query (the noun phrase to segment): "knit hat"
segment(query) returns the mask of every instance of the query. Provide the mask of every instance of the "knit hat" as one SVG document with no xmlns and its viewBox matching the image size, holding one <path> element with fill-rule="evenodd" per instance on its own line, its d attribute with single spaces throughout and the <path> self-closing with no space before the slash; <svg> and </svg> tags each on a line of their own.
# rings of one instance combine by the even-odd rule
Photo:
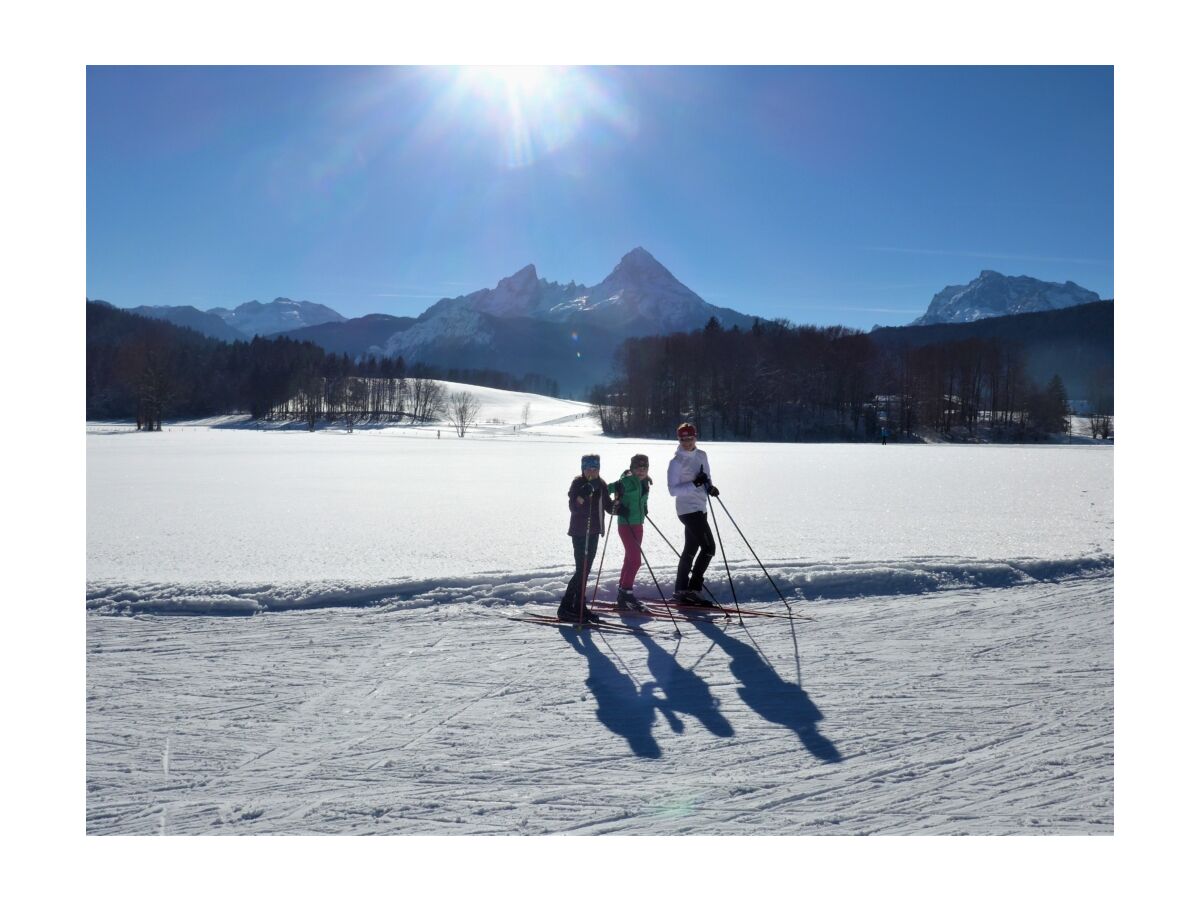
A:
<svg viewBox="0 0 1200 900">
<path fill-rule="evenodd" d="M 697 431 L 695 426 L 689 423 L 682 423 L 677 430 L 677 436 L 681 439 L 685 437 L 697 437 Z"/>
<path fill-rule="evenodd" d="M 597 454 L 586 454 L 581 457 L 581 470 L 585 470 L 589 468 L 599 469 L 600 465 L 600 456 Z"/>
<path fill-rule="evenodd" d="M 636 454 L 631 457 L 630 464 L 630 470 L 643 466 L 649 467 L 648 455 L 643 454 Z"/>
</svg>

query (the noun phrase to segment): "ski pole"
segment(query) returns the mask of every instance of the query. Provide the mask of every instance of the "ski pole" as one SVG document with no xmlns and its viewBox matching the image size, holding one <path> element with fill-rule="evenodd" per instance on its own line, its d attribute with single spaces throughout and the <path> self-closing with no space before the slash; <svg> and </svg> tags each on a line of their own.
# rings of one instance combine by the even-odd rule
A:
<svg viewBox="0 0 1200 900">
<path fill-rule="evenodd" d="M 792 617 L 792 608 L 775 583 L 732 516 L 723 502 L 718 495 L 717 499 L 725 513 L 733 524 L 768 579 L 787 608 L 789 615 L 789 626 L 792 638 L 796 671 L 796 685 L 801 683 L 798 643 L 795 627 L 795 621 Z"/>
<path fill-rule="evenodd" d="M 790 605 L 782 593 L 757 555 L 723 502 L 718 495 L 717 499 L 722 508 L 756 560 L 762 569 L 774 589 L 784 603 L 790 614 L 791 610 Z"/>
<path fill-rule="evenodd" d="M 664 540 L 677 558 L 681 558 L 680 552 L 676 550 L 669 540 L 647 514 L 645 518 L 654 527 L 656 531 Z M 716 603 L 716 598 L 705 583 L 702 587 L 712 600 Z"/>
<path fill-rule="evenodd" d="M 577 599 L 579 606 L 579 615 L 576 627 L 578 631 L 582 631 L 584 622 L 584 611 L 586 591 L 586 585 L 588 577 L 588 561 L 591 527 L 590 529 L 592 505 L 589 493 L 587 516 L 585 526 L 585 543 L 583 549 L 581 576 L 580 581 L 577 586 Z"/>
<path fill-rule="evenodd" d="M 725 566 L 729 583 L 740 625 L 744 625 L 740 611 L 740 607 L 736 595 L 736 590 L 733 583 L 722 541 L 720 535 L 719 527 L 714 513 L 711 517 L 716 530 L 717 538 L 721 551 L 722 558 Z M 711 515 L 711 503 L 709 499 L 708 484 L 705 485 L 706 501 L 706 506 Z"/>
<path fill-rule="evenodd" d="M 679 639 L 682 636 L 670 605 L 649 563 L 643 548 L 639 545 L 640 553 L 648 571 L 649 571 L 665 607 L 669 613 L 672 623 L 675 628 L 674 636 Z"/>
<path fill-rule="evenodd" d="M 612 529 L 612 525 L 613 513 L 610 512 L 610 516 L 608 522 L 608 527 L 605 533 L 602 552 L 599 566 L 598 566 L 592 600 L 594 605 L 597 593 L 606 551 L 607 542 Z"/>
</svg>

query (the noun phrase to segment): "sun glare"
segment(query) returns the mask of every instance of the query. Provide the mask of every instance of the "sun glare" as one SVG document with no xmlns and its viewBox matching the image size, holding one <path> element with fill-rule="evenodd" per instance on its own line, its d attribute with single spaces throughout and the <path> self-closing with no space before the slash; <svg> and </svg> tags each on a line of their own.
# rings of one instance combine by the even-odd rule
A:
<svg viewBox="0 0 1200 900">
<path fill-rule="evenodd" d="M 526 94 L 531 94 L 550 84 L 552 77 L 552 70 L 547 67 L 537 66 L 493 66 L 481 68 L 482 77 L 492 79 L 500 83 L 506 90 L 520 92 Z"/>
<path fill-rule="evenodd" d="M 499 141 L 505 165 L 515 168 L 527 166 L 567 145 L 591 122 L 609 124 L 627 135 L 633 131 L 629 114 L 596 74 L 584 69 L 567 67 L 518 65 L 464 67 L 458 70 L 456 92 L 468 100 L 469 113 L 485 125 Z"/>
</svg>

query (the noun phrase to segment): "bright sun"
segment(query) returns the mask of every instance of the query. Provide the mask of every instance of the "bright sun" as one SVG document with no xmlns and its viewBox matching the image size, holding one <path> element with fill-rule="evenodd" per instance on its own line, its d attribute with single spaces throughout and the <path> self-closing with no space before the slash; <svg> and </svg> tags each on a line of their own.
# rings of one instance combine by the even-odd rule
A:
<svg viewBox="0 0 1200 900">
<path fill-rule="evenodd" d="M 493 135 L 506 165 L 515 168 L 527 166 L 569 145 L 590 123 L 602 123 L 629 135 L 634 129 L 627 110 L 605 86 L 603 77 L 597 73 L 575 67 L 524 65 L 492 65 L 456 68 L 451 95 L 455 98 L 451 106 L 456 115 L 466 115 L 475 126 L 481 126 Z"/>
<path fill-rule="evenodd" d="M 552 71 L 549 67 L 537 66 L 493 66 L 481 68 L 481 73 L 483 77 L 496 80 L 506 88 L 528 94 L 539 90 L 547 86 L 552 79 Z"/>
</svg>

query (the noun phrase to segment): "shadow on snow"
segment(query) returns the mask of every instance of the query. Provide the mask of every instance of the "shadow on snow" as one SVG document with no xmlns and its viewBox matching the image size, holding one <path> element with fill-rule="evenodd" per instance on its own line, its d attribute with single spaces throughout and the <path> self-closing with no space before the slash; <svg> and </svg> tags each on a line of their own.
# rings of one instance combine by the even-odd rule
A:
<svg viewBox="0 0 1200 900">
<path fill-rule="evenodd" d="M 682 733 L 685 726 L 680 716 L 691 716 L 717 737 L 732 737 L 735 729 L 719 710 L 719 704 L 704 679 L 684 666 L 646 633 L 635 634 L 647 651 L 647 666 L 653 680 L 639 685 L 626 668 L 625 672 L 594 641 L 592 632 L 562 631 L 565 640 L 588 661 L 589 672 L 585 683 L 597 702 L 597 719 L 614 733 L 625 739 L 635 755 L 646 758 L 661 758 L 662 750 L 652 733 L 657 713 L 661 713 L 674 733 Z M 741 684 L 737 692 L 749 708 L 766 720 L 786 726 L 797 734 L 803 745 L 816 758 L 825 762 L 838 762 L 843 758 L 832 742 L 819 733 L 816 725 L 824 716 L 801 686 L 783 680 L 755 648 L 734 638 L 712 623 L 696 622 L 696 627 L 730 656 L 730 671 Z"/>
<path fill-rule="evenodd" d="M 651 733 L 659 701 L 653 696 L 653 683 L 646 683 L 639 687 L 631 676 L 621 671 L 608 655 L 596 647 L 590 630 L 580 633 L 567 629 L 562 629 L 563 637 L 573 648 L 587 659 L 589 672 L 585 683 L 597 702 L 597 719 L 614 733 L 624 738 L 635 755 L 647 758 L 660 758 L 663 752 Z M 681 731 L 682 725 L 677 720 L 671 723 L 674 730 Z"/>
<path fill-rule="evenodd" d="M 819 709 L 799 684 L 785 681 L 755 648 L 738 640 L 713 623 L 699 620 L 695 625 L 699 631 L 728 653 L 730 660 L 730 672 L 741 684 L 737 692 L 749 708 L 768 721 L 783 725 L 795 732 L 806 749 L 815 757 L 824 762 L 841 762 L 842 756 L 833 743 L 818 731 L 816 723 L 824 718 Z"/>
</svg>

